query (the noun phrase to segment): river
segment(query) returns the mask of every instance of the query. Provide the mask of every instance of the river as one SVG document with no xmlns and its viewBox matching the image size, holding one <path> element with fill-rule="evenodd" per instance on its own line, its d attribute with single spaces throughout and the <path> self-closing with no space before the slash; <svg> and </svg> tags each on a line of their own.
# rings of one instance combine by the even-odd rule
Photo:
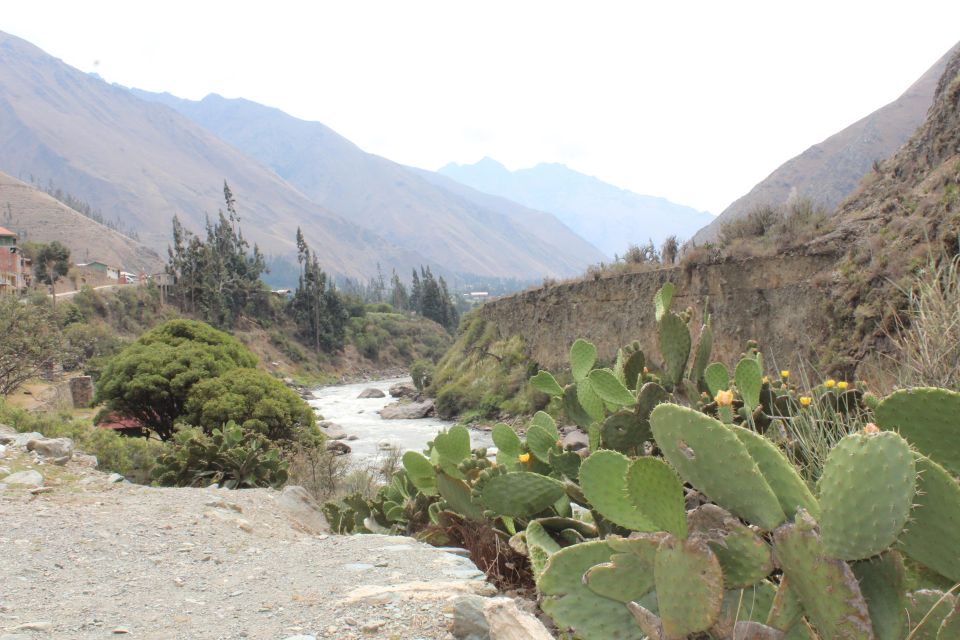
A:
<svg viewBox="0 0 960 640">
<path fill-rule="evenodd" d="M 401 450 L 423 450 L 441 429 L 448 429 L 453 423 L 435 418 L 388 420 L 383 419 L 377 412 L 388 404 L 397 401 L 388 394 L 389 387 L 399 382 L 411 383 L 411 379 L 407 377 L 344 385 L 322 387 L 313 391 L 315 399 L 308 401 L 326 420 L 339 425 L 348 436 L 356 436 L 356 440 L 344 440 L 351 448 L 351 460 L 358 463 L 365 463 L 376 459 L 382 452 L 382 445 L 388 444 Z M 471 447 L 493 447 L 489 432 L 471 430 Z M 360 399 L 356 397 L 367 388 L 377 388 L 387 395 L 383 398 Z"/>
</svg>

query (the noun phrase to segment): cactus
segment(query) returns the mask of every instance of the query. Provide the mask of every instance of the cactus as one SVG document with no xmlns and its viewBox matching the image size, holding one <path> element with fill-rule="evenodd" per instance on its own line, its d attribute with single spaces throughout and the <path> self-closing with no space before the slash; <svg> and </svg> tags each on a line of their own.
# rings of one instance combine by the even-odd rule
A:
<svg viewBox="0 0 960 640">
<path fill-rule="evenodd" d="M 560 550 L 560 545 L 551 537 L 540 523 L 532 520 L 528 525 L 523 534 L 525 544 L 535 579 L 541 575 L 550 556 Z"/>
<path fill-rule="evenodd" d="M 667 638 L 683 638 L 692 633 L 707 631 L 718 620 L 723 597 L 723 577 L 719 562 L 707 544 L 698 539 L 678 540 L 670 536 L 662 541 L 656 553 L 654 573 L 658 607 L 664 634 Z"/>
<path fill-rule="evenodd" d="M 729 427 L 745 446 L 766 481 L 777 497 L 781 507 L 788 518 L 793 518 L 798 508 L 802 507 L 816 519 L 819 518 L 820 508 L 818 501 L 793 466 L 776 446 L 767 438 L 747 429 L 736 426 Z"/>
<path fill-rule="evenodd" d="M 956 606 L 956 597 L 949 593 L 945 594 L 941 591 L 924 589 L 908 594 L 907 599 L 907 614 L 910 625 L 910 640 L 952 640 L 957 636 L 940 636 L 939 631 L 948 617 Z"/>
<path fill-rule="evenodd" d="M 635 459 L 626 471 L 626 485 L 627 495 L 631 502 L 645 512 L 658 530 L 668 532 L 682 539 L 687 536 L 687 525 L 684 500 L 683 487 L 675 471 L 660 459 L 648 457 Z"/>
<path fill-rule="evenodd" d="M 905 569 L 900 555 L 894 551 L 887 551 L 877 557 L 854 563 L 851 568 L 859 583 L 861 592 L 866 602 L 877 640 L 900 640 L 906 636 L 908 623 L 906 615 L 907 606 Z"/>
<path fill-rule="evenodd" d="M 467 519 L 478 521 L 483 520 L 483 509 L 472 501 L 470 486 L 464 481 L 441 472 L 437 474 L 437 483 L 439 494 L 446 502 L 451 510 Z"/>
<path fill-rule="evenodd" d="M 578 382 L 585 380 L 596 362 L 597 358 L 597 348 L 591 343 L 582 339 L 577 339 L 571 347 L 570 354 L 571 370 L 574 380 Z"/>
<path fill-rule="evenodd" d="M 763 379 L 762 371 L 758 362 L 755 358 L 751 358 L 747 357 L 740 360 L 735 369 L 735 381 L 744 405 L 748 411 L 753 411 L 760 403 L 760 397 L 763 384 L 762 377 Z"/>
<path fill-rule="evenodd" d="M 706 384 L 711 398 L 715 398 L 720 391 L 728 390 L 730 386 L 730 377 L 726 366 L 718 362 L 709 364 L 704 371 L 704 380 Z"/>
<path fill-rule="evenodd" d="M 801 621 L 803 610 L 794 589 L 790 585 L 789 579 L 786 575 L 782 575 L 767 617 L 766 624 L 771 627 L 785 633 L 802 626 Z"/>
<path fill-rule="evenodd" d="M 725 510 L 715 505 L 705 504 L 690 512 L 687 517 L 689 529 L 707 542 L 717 558 L 722 569 L 725 588 L 732 589 L 751 587 L 770 575 L 774 568 L 771 550 L 765 541 L 753 531 Z M 766 615 L 756 621 L 766 621 Z"/>
<path fill-rule="evenodd" d="M 590 373 L 588 378 L 591 388 L 604 402 L 614 405 L 624 407 L 635 405 L 637 401 L 636 397 L 631 392 L 616 376 L 610 369 L 594 369 Z"/>
<path fill-rule="evenodd" d="M 426 495 L 437 495 L 437 487 L 436 474 L 433 466 L 427 458 L 418 452 L 412 451 L 406 451 L 402 458 L 402 463 L 413 485 L 422 493 Z"/>
<path fill-rule="evenodd" d="M 772 530 L 785 520 L 785 515 L 776 496 L 744 445 L 729 428 L 717 420 L 691 409 L 663 403 L 651 413 L 651 424 L 654 437 L 664 456 L 686 481 L 734 514 L 767 530 Z"/>
<path fill-rule="evenodd" d="M 543 393 L 550 396 L 557 397 L 562 396 L 563 392 L 563 388 L 558 383 L 552 374 L 544 370 L 540 370 L 537 374 L 530 378 L 530 383 L 534 388 Z"/>
<path fill-rule="evenodd" d="M 589 379 L 585 379 L 576 383 L 576 397 L 578 402 L 589 417 L 591 424 L 603 420 L 606 413 L 606 409 L 603 401 L 593 388 L 593 386 Z"/>
<path fill-rule="evenodd" d="M 451 476 L 462 479 L 462 474 L 458 469 L 459 464 L 469 457 L 471 452 L 469 431 L 463 426 L 458 425 L 451 427 L 448 431 L 439 433 L 435 438 L 432 445 L 430 459 L 431 463 L 441 467 L 445 473 Z"/>
<path fill-rule="evenodd" d="M 828 557 L 815 530 L 816 523 L 804 511 L 799 510 L 795 523 L 785 524 L 776 529 L 773 536 L 775 556 L 809 620 L 823 638 L 873 639 L 869 613 L 855 576 L 847 564 L 842 561 Z"/>
<path fill-rule="evenodd" d="M 635 412 L 627 411 L 620 411 L 608 417 L 600 427 L 601 443 L 606 448 L 615 450 L 623 453 L 636 455 L 642 453 L 643 442 L 652 440 L 652 434 L 650 430 L 649 421 L 638 416 Z"/>
<path fill-rule="evenodd" d="M 584 575 L 584 582 L 590 590 L 599 595 L 625 604 L 634 600 L 640 600 L 654 589 L 654 562 L 661 538 L 652 536 L 641 540 L 644 544 L 631 546 L 627 552 L 615 553 L 610 557 L 610 562 L 599 564 L 589 569 Z"/>
<path fill-rule="evenodd" d="M 569 451 L 558 453 L 551 450 L 548 454 L 548 463 L 555 473 L 560 475 L 561 479 L 565 478 L 573 481 L 577 481 L 579 477 L 579 468 L 582 462 L 582 458 L 575 452 Z"/>
<path fill-rule="evenodd" d="M 938 631 L 937 640 L 946 640 L 960 638 L 960 604 L 955 603 L 953 609 L 943 620 Z"/>
<path fill-rule="evenodd" d="M 546 476 L 529 472 L 512 472 L 491 477 L 474 496 L 482 505 L 496 514 L 516 518 L 528 518 L 549 508 L 565 495 L 562 483 Z"/>
<path fill-rule="evenodd" d="M 724 593 L 720 615 L 710 631 L 712 637 L 729 638 L 750 638 L 757 640 L 780 637 L 778 631 L 761 624 L 766 621 L 776 593 L 776 587 L 769 582 L 763 581 L 753 586 L 740 590 L 729 590 Z M 744 629 L 744 625 L 749 625 L 751 635 Z"/>
<path fill-rule="evenodd" d="M 516 465 L 523 449 L 523 444 L 521 440 L 514 430 L 509 426 L 502 423 L 497 423 L 493 429 L 491 435 L 493 441 L 498 450 L 497 455 L 497 463 L 503 465 L 510 467 Z"/>
<path fill-rule="evenodd" d="M 686 324 L 678 315 L 667 311 L 659 321 L 659 342 L 661 353 L 664 359 L 666 381 L 675 386 L 679 384 L 685 371 L 691 348 L 691 339 L 689 330 Z"/>
<path fill-rule="evenodd" d="M 609 545 L 601 540 L 567 547 L 551 555 L 547 564 L 537 583 L 538 589 L 545 597 L 541 607 L 561 629 L 572 628 L 576 637 L 582 640 L 641 640 L 643 636 L 630 613 L 621 603 L 596 594 L 583 584 L 583 576 L 591 567 L 608 562 L 613 552 Z"/>
<path fill-rule="evenodd" d="M 537 459 L 545 464 L 549 464 L 549 452 L 554 451 L 559 453 L 558 443 L 559 435 L 554 419 L 544 412 L 540 411 L 535 414 L 527 430 L 527 445 L 531 452 Z"/>
<path fill-rule="evenodd" d="M 907 520 L 915 492 L 916 474 L 914 458 L 906 441 L 892 431 L 870 434 L 854 434 L 844 437 L 828 454 L 819 486 L 822 512 L 820 522 L 822 544 L 829 557 L 845 560 L 859 560 L 878 554 L 895 542 Z"/>
<path fill-rule="evenodd" d="M 563 402 L 564 412 L 569 419 L 579 426 L 585 429 L 589 427 L 593 422 L 592 418 L 585 410 L 581 404 L 577 396 L 577 385 L 568 385 L 564 390 Z"/>
<path fill-rule="evenodd" d="M 709 363 L 709 359 L 711 354 L 713 341 L 713 334 L 710 322 L 710 314 L 705 312 L 705 318 L 700 333 L 693 362 L 689 374 L 689 379 L 695 384 L 699 384 L 704 377 L 705 370 Z"/>
<path fill-rule="evenodd" d="M 880 402 L 875 410 L 876 422 L 880 427 L 897 431 L 921 453 L 944 467 L 955 475 L 960 475 L 960 393 L 944 389 L 928 388 L 914 388 L 895 392 Z"/>
<path fill-rule="evenodd" d="M 639 381 L 642 377 L 646 362 L 645 356 L 644 352 L 639 349 L 639 344 L 635 348 L 620 350 L 624 354 L 624 358 L 622 366 L 624 381 L 628 389 L 634 391 L 640 386 Z"/>
<path fill-rule="evenodd" d="M 960 582 L 960 488 L 960 484 L 941 466 L 928 458 L 917 455 L 916 466 L 919 475 L 914 506 L 910 513 L 910 521 L 899 537 L 898 548 L 915 560 L 955 582 Z"/>
</svg>

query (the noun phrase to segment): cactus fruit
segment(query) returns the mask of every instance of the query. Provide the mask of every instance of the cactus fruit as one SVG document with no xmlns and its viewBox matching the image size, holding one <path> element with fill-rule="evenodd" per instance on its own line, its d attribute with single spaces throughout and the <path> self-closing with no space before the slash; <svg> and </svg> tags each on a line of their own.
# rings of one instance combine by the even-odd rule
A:
<svg viewBox="0 0 960 640">
<path fill-rule="evenodd" d="M 540 370 L 537 374 L 531 377 L 529 381 L 534 388 L 544 394 L 555 397 L 563 396 L 563 390 L 552 374 L 544 370 Z"/>
<path fill-rule="evenodd" d="M 960 494 L 960 484 L 944 468 L 928 458 L 916 455 L 916 466 L 919 474 L 915 504 L 910 514 L 910 520 L 898 540 L 898 548 L 915 560 L 955 582 L 960 582 Z"/>
<path fill-rule="evenodd" d="M 944 389 L 930 388 L 915 388 L 895 392 L 880 402 L 875 411 L 876 422 L 881 428 L 896 430 L 921 453 L 944 467 L 955 475 L 960 475 L 960 393 Z"/>
<path fill-rule="evenodd" d="M 689 529 L 707 542 L 717 558 L 723 571 L 724 584 L 726 589 L 740 589 L 750 587 L 758 583 L 768 576 L 774 569 L 772 554 L 769 545 L 751 529 L 720 507 L 710 504 L 704 504 L 687 514 Z M 766 612 L 763 618 L 756 621 L 766 621 Z"/>
<path fill-rule="evenodd" d="M 905 569 L 900 555 L 895 551 L 890 550 L 876 557 L 854 563 L 850 566 L 859 583 L 861 592 L 867 604 L 877 640 L 900 640 L 906 636 L 907 630 L 906 610 L 907 606 Z"/>
<path fill-rule="evenodd" d="M 514 518 L 528 518 L 549 508 L 565 495 L 562 483 L 552 478 L 531 472 L 513 472 L 491 477 L 479 490 L 479 502 L 488 509 L 499 515 L 503 515 Z"/>
<path fill-rule="evenodd" d="M 729 428 L 717 420 L 691 409 L 669 404 L 661 404 L 651 413 L 651 426 L 656 441 L 664 456 L 686 481 L 734 514 L 767 530 L 773 530 L 786 519 L 777 498 L 744 445 Z"/>
<path fill-rule="evenodd" d="M 591 343 L 582 339 L 577 339 L 571 347 L 570 354 L 571 370 L 574 380 L 578 382 L 586 379 L 589 373 L 596 363 L 597 357 L 597 348 Z"/>
<path fill-rule="evenodd" d="M 413 451 L 406 451 L 402 458 L 402 463 L 410 480 L 417 489 L 422 493 L 429 496 L 437 495 L 436 473 L 433 466 L 429 460 L 420 453 Z"/>
<path fill-rule="evenodd" d="M 691 634 L 708 630 L 718 620 L 723 597 L 723 575 L 717 558 L 704 541 L 693 538 L 683 541 L 670 536 L 662 541 L 655 556 L 654 571 L 658 606 L 664 634 L 668 638 L 684 638 Z"/>
<path fill-rule="evenodd" d="M 895 542 L 907 520 L 914 497 L 917 474 L 913 455 L 906 441 L 894 432 L 851 434 L 840 440 L 831 450 L 826 459 L 819 485 L 821 510 L 820 533 L 825 552 L 829 557 L 844 560 L 861 560 L 880 553 Z"/>
<path fill-rule="evenodd" d="M 652 439 L 652 434 L 650 430 L 649 421 L 631 411 L 620 411 L 608 417 L 600 427 L 601 441 L 604 447 L 627 454 L 637 455 L 641 453 L 644 442 Z"/>
<path fill-rule="evenodd" d="M 945 594 L 941 591 L 924 589 L 910 593 L 907 597 L 907 614 L 910 626 L 910 640 L 953 640 L 955 636 L 939 637 L 939 631 L 945 620 L 956 606 L 957 599 L 952 593 Z"/>
<path fill-rule="evenodd" d="M 614 374 L 610 369 L 595 369 L 589 373 L 589 383 L 594 392 L 605 402 L 613 405 L 626 407 L 635 405 L 637 401 L 633 394 Z"/>
<path fill-rule="evenodd" d="M 665 377 L 668 382 L 675 386 L 679 384 L 683 377 L 691 348 L 691 339 L 689 330 L 686 324 L 677 314 L 667 311 L 659 321 L 659 342 L 661 353 L 664 359 Z"/>
<path fill-rule="evenodd" d="M 730 377 L 726 366 L 718 362 L 709 364 L 704 371 L 704 380 L 706 384 L 711 398 L 715 398 L 720 391 L 728 390 L 730 386 Z"/>
<path fill-rule="evenodd" d="M 763 375 L 759 364 L 755 358 L 747 357 L 740 360 L 735 369 L 735 381 L 745 407 L 751 412 L 759 405 L 761 392 L 763 384 Z"/>
<path fill-rule="evenodd" d="M 820 507 L 817 500 L 807 485 L 781 451 L 769 439 L 750 430 L 737 426 L 729 427 L 745 446 L 765 479 L 777 497 L 781 507 L 788 518 L 793 518 L 798 507 L 802 507 L 815 519 L 819 518 Z"/>
<path fill-rule="evenodd" d="M 773 535 L 775 555 L 778 562 L 800 602 L 806 615 L 822 638 L 867 640 L 873 638 L 872 627 L 867 607 L 854 574 L 845 562 L 827 556 L 816 530 L 816 523 L 801 509 L 797 514 L 796 522 L 785 524 L 777 528 Z"/>
<path fill-rule="evenodd" d="M 592 567 L 609 561 L 613 551 L 604 541 L 594 541 L 567 547 L 551 555 L 547 564 L 537 583 L 538 588 L 545 597 L 541 607 L 561 629 L 568 628 L 573 630 L 576 637 L 582 640 L 641 640 L 643 636 L 630 613 L 622 603 L 597 595 L 583 584 L 583 576 Z"/>
</svg>

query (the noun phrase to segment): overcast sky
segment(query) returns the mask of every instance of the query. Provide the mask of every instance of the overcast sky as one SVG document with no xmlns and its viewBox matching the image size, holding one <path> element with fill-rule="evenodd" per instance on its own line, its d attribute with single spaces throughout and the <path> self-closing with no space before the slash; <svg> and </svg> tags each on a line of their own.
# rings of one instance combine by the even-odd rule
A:
<svg viewBox="0 0 960 640">
<path fill-rule="evenodd" d="M 784 161 L 895 98 L 960 39 L 960 1 L 852 1 L 760 2 L 712 1 L 659 2 L 388 0 L 232 2 L 30 0 L 1 3 L 0 29 L 26 39 L 83 71 L 95 71 L 109 81 L 198 100 L 211 91 L 229 97 L 244 97 L 332 127 L 364 149 L 402 163 L 435 170 L 449 161 L 470 163 L 488 155 L 515 169 L 555 161 L 625 188 L 718 213 Z"/>
</svg>

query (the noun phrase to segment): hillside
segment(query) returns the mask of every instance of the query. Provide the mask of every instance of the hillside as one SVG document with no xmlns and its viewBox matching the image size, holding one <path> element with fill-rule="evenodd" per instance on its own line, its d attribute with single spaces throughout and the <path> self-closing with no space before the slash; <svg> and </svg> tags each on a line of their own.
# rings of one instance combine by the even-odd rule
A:
<svg viewBox="0 0 960 640">
<path fill-rule="evenodd" d="M 183 100 L 170 95 L 133 90 L 138 97 L 167 105 L 267 167 L 312 200 L 348 218 L 352 223 L 386 236 L 452 271 L 482 275 L 532 278 L 545 275 L 566 276 L 582 272 L 587 265 L 602 259 L 600 252 L 552 216 L 516 204 L 430 178 L 422 172 L 366 152 L 321 123 L 300 120 L 281 111 L 246 100 L 209 95 L 200 101 Z"/>
<path fill-rule="evenodd" d="M 112 265 L 120 266 L 134 273 L 155 273 L 163 269 L 164 261 L 156 251 L 71 209 L 46 193 L 7 174 L 0 172 L 0 224 L 18 233 L 21 242 L 28 241 L 47 243 L 56 240 L 70 248 L 73 262 L 96 260 Z"/>
<path fill-rule="evenodd" d="M 871 169 L 873 163 L 887 158 L 909 139 L 923 121 L 932 101 L 939 80 L 952 54 L 960 49 L 960 43 L 938 61 L 897 99 L 786 162 L 726 209 L 710 224 L 693 237 L 698 243 L 717 239 L 723 222 L 741 217 L 760 206 L 767 205 L 778 206 L 795 197 L 808 198 L 831 211 L 856 189 L 862 179 Z"/>
<path fill-rule="evenodd" d="M 142 101 L 125 90 L 76 70 L 21 39 L 0 32 L 0 170 L 15 176 L 34 176 L 41 184 L 49 180 L 103 212 L 106 219 L 120 219 L 137 231 L 145 244 L 164 252 L 169 241 L 171 217 L 178 214 L 188 228 L 202 230 L 205 215 L 215 215 L 223 205 L 223 180 L 230 182 L 244 223 L 245 235 L 268 253 L 293 255 L 296 228 L 301 225 L 309 243 L 317 247 L 324 267 L 335 273 L 366 278 L 375 271 L 377 262 L 409 271 L 413 265 L 430 262 L 420 254 L 396 246 L 378 234 L 358 226 L 316 204 L 272 172 L 167 107 Z"/>
<path fill-rule="evenodd" d="M 511 172 L 494 159 L 485 158 L 472 165 L 449 164 L 439 170 L 441 174 L 480 191 L 510 199 L 532 208 L 550 212 L 610 257 L 616 254 L 623 255 L 630 244 L 644 244 L 651 240 L 658 246 L 668 236 L 675 235 L 682 239 L 690 238 L 698 229 L 714 220 L 712 215 L 661 198 L 633 193 L 572 170 L 561 164 L 544 164 Z"/>
</svg>

